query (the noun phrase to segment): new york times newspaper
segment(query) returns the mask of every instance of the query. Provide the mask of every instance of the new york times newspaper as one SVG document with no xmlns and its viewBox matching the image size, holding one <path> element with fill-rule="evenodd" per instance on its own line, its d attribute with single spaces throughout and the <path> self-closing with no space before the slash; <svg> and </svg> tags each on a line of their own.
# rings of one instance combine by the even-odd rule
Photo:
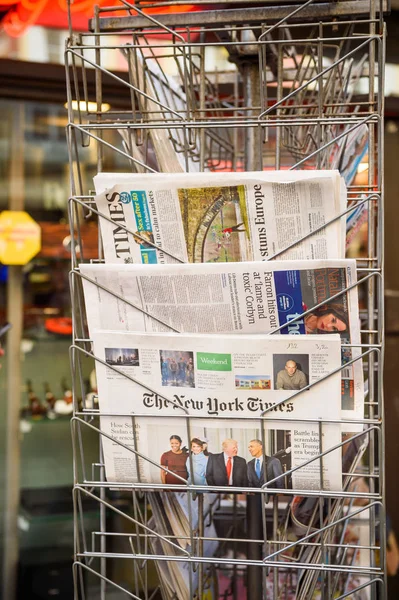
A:
<svg viewBox="0 0 399 600">
<path fill-rule="evenodd" d="M 175 262 L 233 262 L 253 260 L 268 260 L 278 254 L 280 259 L 320 259 L 344 257 L 345 218 L 341 218 L 325 227 L 322 227 L 346 209 L 346 188 L 337 171 L 273 171 L 275 172 L 163 174 L 98 174 L 94 179 L 97 192 L 96 198 L 106 263 L 128 263 L 159 264 Z M 291 245 L 320 227 L 319 231 L 283 253 Z"/>
<path fill-rule="evenodd" d="M 163 265 L 98 265 L 82 264 L 80 268 L 83 278 L 87 317 L 90 336 L 96 330 L 196 333 L 271 333 L 302 335 L 339 333 L 342 344 L 341 360 L 342 364 L 342 417 L 349 419 L 364 418 L 364 390 L 361 360 L 350 362 L 360 356 L 360 333 L 358 299 L 356 283 L 356 264 L 354 260 L 342 259 L 326 261 L 282 261 L 219 264 L 170 264 L 166 270 Z"/>
<path fill-rule="evenodd" d="M 262 476 L 253 469 L 258 451 L 264 446 L 266 455 L 271 457 L 262 483 L 277 477 L 274 487 L 283 489 L 287 486 L 299 489 L 341 489 L 341 452 L 337 449 L 323 457 L 322 468 L 318 459 L 308 463 L 310 459 L 338 444 L 340 440 L 340 425 L 330 424 L 328 420 L 338 421 L 341 415 L 340 342 L 339 336 L 271 336 L 226 335 L 148 334 L 95 331 L 93 337 L 95 355 L 103 361 L 96 364 L 100 412 L 107 416 L 101 416 L 101 429 L 115 440 L 104 437 L 103 446 L 107 476 L 112 481 L 139 481 L 149 483 L 208 485 L 223 485 L 225 471 L 220 472 L 220 455 L 228 440 L 240 457 L 230 483 L 226 479 L 225 484 L 256 488 Z M 209 453 L 218 456 L 208 464 Z M 132 449 L 141 452 L 137 458 Z"/>
<path fill-rule="evenodd" d="M 295 419 L 314 418 L 339 419 L 341 415 L 340 393 L 341 387 L 340 372 L 333 373 L 341 366 L 341 345 L 339 335 L 297 336 L 285 336 L 218 334 L 156 334 L 97 330 L 93 334 L 94 352 L 104 363 L 96 363 L 97 383 L 101 408 L 104 412 L 158 415 L 191 415 L 203 417 L 246 417 L 264 414 L 265 418 Z M 325 398 L 322 377 L 327 383 L 330 401 L 326 402 Z"/>
</svg>

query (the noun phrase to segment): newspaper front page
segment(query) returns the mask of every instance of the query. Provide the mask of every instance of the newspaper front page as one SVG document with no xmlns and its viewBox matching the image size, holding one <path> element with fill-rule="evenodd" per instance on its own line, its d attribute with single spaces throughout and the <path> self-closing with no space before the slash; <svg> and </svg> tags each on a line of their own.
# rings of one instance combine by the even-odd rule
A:
<svg viewBox="0 0 399 600">
<path fill-rule="evenodd" d="M 338 335 L 307 337 L 286 336 L 273 339 L 269 336 L 230 336 L 122 333 L 118 332 L 95 331 L 93 338 L 95 355 L 107 364 L 97 362 L 96 366 L 100 412 L 114 416 L 101 416 L 101 429 L 117 441 L 104 437 L 103 446 L 107 476 L 113 482 L 125 477 L 152 483 L 180 483 L 174 475 L 162 472 L 162 465 L 178 472 L 188 483 L 196 485 L 222 485 L 218 458 L 214 472 L 208 465 L 208 454 L 222 453 L 226 439 L 235 443 L 241 458 L 237 465 L 239 478 L 229 484 L 245 487 L 258 487 L 254 469 L 255 451 L 259 449 L 262 456 L 262 428 L 266 436 L 267 452 L 274 449 L 264 482 L 280 475 L 280 479 L 271 487 L 283 488 L 288 482 L 299 489 L 319 489 L 321 482 L 319 460 L 305 465 L 291 475 L 283 477 L 283 467 L 277 455 L 289 447 L 289 461 L 285 462 L 286 471 L 304 464 L 311 458 L 339 443 L 340 425 L 321 423 L 322 442 L 318 422 L 304 423 L 305 419 L 339 420 L 341 415 L 340 388 L 340 340 Z M 341 452 L 337 450 L 323 458 L 323 485 L 330 489 L 341 489 Z M 141 455 L 137 463 L 135 454 L 118 445 L 118 441 L 139 451 Z M 174 455 L 175 446 L 180 446 L 187 439 L 187 452 Z M 273 448 L 275 438 L 281 438 L 287 447 Z M 128 415 L 135 415 L 130 428 Z M 188 415 L 191 437 L 188 441 Z M 157 426 L 156 442 L 153 424 Z"/>
<path fill-rule="evenodd" d="M 278 254 L 278 259 L 320 259 L 344 257 L 345 218 L 338 219 L 324 228 L 323 226 L 346 209 L 346 188 L 337 171 L 275 172 L 163 174 L 131 174 L 127 177 L 100 173 L 94 179 L 97 192 L 96 198 L 106 263 L 126 263 L 159 264 L 175 262 L 233 262 L 255 260 L 269 260 Z M 319 228 L 313 235 L 285 251 L 292 244 Z M 120 183 L 109 185 L 115 179 Z"/>
<path fill-rule="evenodd" d="M 117 414 L 184 415 L 207 417 L 245 417 L 263 415 L 267 418 L 296 419 L 339 419 L 341 415 L 340 390 L 341 345 L 339 335 L 309 336 L 255 336 L 241 335 L 143 334 L 100 330 L 93 333 L 94 354 L 109 366 L 97 361 L 96 368 L 100 407 L 101 412 Z"/>
<path fill-rule="evenodd" d="M 357 287 L 348 288 L 356 283 L 356 261 L 343 259 L 327 261 L 282 261 L 222 264 L 169 265 L 166 271 L 162 265 L 81 265 L 90 336 L 96 329 L 125 331 L 215 333 L 243 333 L 322 334 L 339 333 L 342 344 L 342 417 L 346 419 L 364 418 L 364 390 L 361 360 L 354 360 L 362 354 L 359 348 L 347 346 L 360 344 L 360 332 Z"/>
</svg>

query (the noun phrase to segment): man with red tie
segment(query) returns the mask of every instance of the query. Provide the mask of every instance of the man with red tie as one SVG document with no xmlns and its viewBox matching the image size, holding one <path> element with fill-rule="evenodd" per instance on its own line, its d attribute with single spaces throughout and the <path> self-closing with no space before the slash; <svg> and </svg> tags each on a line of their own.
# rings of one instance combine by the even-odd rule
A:
<svg viewBox="0 0 399 600">
<path fill-rule="evenodd" d="M 219 454 L 210 454 L 207 464 L 206 476 L 207 485 L 218 486 L 248 487 L 247 468 L 246 462 L 244 458 L 237 456 L 238 452 L 238 444 L 236 440 L 230 439 L 225 439 L 222 444 L 222 452 Z"/>
</svg>

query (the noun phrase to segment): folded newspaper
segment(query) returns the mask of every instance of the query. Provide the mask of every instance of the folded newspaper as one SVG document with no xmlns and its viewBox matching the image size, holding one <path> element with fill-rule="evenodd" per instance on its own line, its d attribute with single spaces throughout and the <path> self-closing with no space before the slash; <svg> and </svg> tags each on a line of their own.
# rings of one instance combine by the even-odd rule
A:
<svg viewBox="0 0 399 600">
<path fill-rule="evenodd" d="M 150 545 L 154 554 L 171 556 L 181 558 L 167 561 L 159 560 L 155 561 L 155 566 L 157 570 L 163 595 L 168 600 L 186 600 L 190 597 L 194 597 L 199 585 L 199 569 L 192 569 L 191 563 L 181 559 L 188 555 L 180 553 L 172 536 L 177 535 L 168 517 L 169 508 L 171 504 L 176 504 L 176 498 L 183 499 L 183 494 L 170 493 L 164 494 L 150 494 L 150 500 L 153 517 L 148 523 L 154 535 L 150 537 Z M 202 584 L 204 591 L 202 598 L 208 600 L 216 600 L 218 596 L 215 583 L 215 574 L 210 565 L 204 563 L 202 577 Z M 203 541 L 202 555 L 206 557 L 213 556 L 218 544 L 208 540 Z M 206 518 L 204 533 L 204 538 L 216 538 L 216 531 L 212 519 Z M 191 530 L 189 535 L 194 534 Z"/>
<path fill-rule="evenodd" d="M 357 419 L 364 417 L 364 388 L 360 349 L 355 346 L 361 343 L 355 261 L 343 259 L 327 261 L 283 261 L 218 264 L 170 264 L 166 270 L 163 265 L 99 265 L 81 264 L 80 270 L 83 280 L 89 330 L 91 336 L 95 330 L 213 333 L 243 333 L 321 334 L 339 333 L 342 343 L 342 418 Z"/>
<path fill-rule="evenodd" d="M 338 217 L 346 208 L 346 188 L 337 171 L 265 171 L 240 173 L 98 174 L 94 179 L 97 194 L 96 198 L 106 263 L 115 263 L 232 262 L 253 260 L 288 259 L 312 259 L 343 258 L 345 254 L 345 217 Z"/>
<path fill-rule="evenodd" d="M 243 417 L 260 416 L 283 419 L 339 419 L 341 415 L 340 389 L 341 343 L 338 335 L 303 336 L 229 335 L 131 333 L 99 330 L 93 333 L 94 353 L 102 362 L 96 361 L 96 369 L 100 411 L 115 414 L 173 415 L 203 417 Z"/>
<path fill-rule="evenodd" d="M 317 419 L 338 421 L 341 415 L 340 396 L 340 340 L 338 335 L 309 338 L 302 336 L 229 336 L 125 333 L 97 331 L 93 335 L 95 355 L 102 361 L 96 363 L 100 413 L 107 416 L 101 416 L 101 430 L 110 437 L 103 436 L 103 448 L 107 477 L 112 481 L 140 481 L 151 483 L 209 485 L 228 485 L 223 459 L 231 450 L 233 463 L 230 485 L 238 487 L 258 487 L 270 480 L 275 480 L 270 486 L 282 489 L 293 486 L 298 489 L 341 489 L 341 452 L 337 449 L 324 457 L 322 483 L 319 460 L 308 461 L 340 443 L 340 425 L 321 422 Z M 258 478 L 255 471 L 256 459 L 267 455 L 262 475 L 260 462 Z M 286 455 L 283 464 L 279 457 L 281 453 Z M 292 467 L 297 470 L 284 476 Z M 139 451 L 138 456 L 128 448 Z"/>
</svg>

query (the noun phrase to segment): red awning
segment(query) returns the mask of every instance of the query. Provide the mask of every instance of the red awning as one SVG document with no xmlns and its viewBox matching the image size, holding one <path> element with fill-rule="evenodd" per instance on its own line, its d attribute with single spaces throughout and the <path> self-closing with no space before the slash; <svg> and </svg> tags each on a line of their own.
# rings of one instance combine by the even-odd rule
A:
<svg viewBox="0 0 399 600">
<path fill-rule="evenodd" d="M 1 26 L 7 34 L 13 37 L 18 37 L 22 35 L 30 25 L 39 25 L 56 28 L 68 28 L 67 4 L 67 0 L 0 0 L 0 12 L 5 12 L 1 20 Z M 87 31 L 88 27 L 88 21 L 93 15 L 95 5 L 106 6 L 116 4 L 109 0 L 74 0 L 71 5 L 72 21 L 73 29 L 79 31 Z M 188 5 L 175 7 L 161 7 L 158 9 L 149 9 L 148 12 L 156 12 L 160 13 L 171 12 L 187 12 L 200 9 L 196 6 Z M 113 14 L 123 15 L 128 13 L 120 11 L 117 13 L 107 13 L 107 17 Z"/>
</svg>

